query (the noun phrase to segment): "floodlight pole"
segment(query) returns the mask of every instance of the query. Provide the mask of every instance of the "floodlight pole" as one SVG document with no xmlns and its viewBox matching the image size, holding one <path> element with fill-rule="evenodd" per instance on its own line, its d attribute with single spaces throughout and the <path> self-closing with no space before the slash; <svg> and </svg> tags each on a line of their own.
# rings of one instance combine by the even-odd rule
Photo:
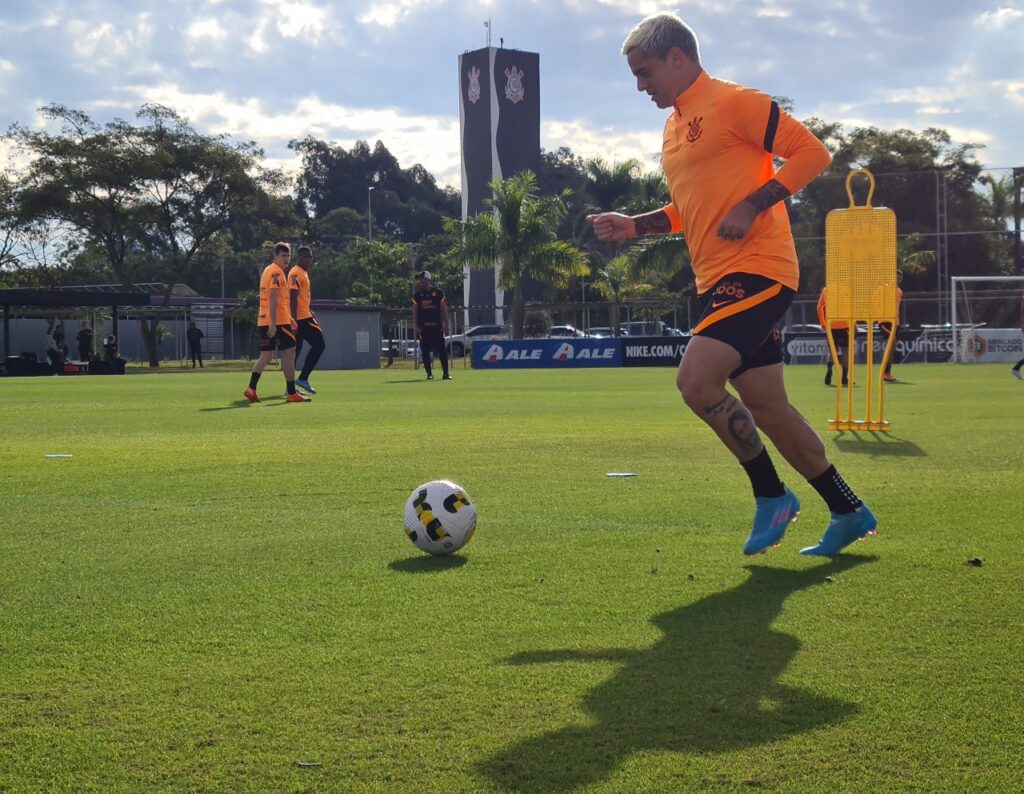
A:
<svg viewBox="0 0 1024 794">
<path fill-rule="evenodd" d="M 1013 176 L 1012 182 L 1014 199 L 1014 249 L 1015 275 L 1024 275 L 1024 256 L 1022 256 L 1021 223 L 1021 193 L 1024 186 L 1024 167 L 1015 167 L 1012 172 Z"/>
<path fill-rule="evenodd" d="M 368 242 L 372 242 L 372 227 L 373 223 L 372 208 L 372 195 L 375 188 L 373 185 L 369 186 L 367 191 L 368 199 Z M 373 290 L 373 277 L 372 270 L 369 271 L 370 289 L 371 297 Z"/>
</svg>

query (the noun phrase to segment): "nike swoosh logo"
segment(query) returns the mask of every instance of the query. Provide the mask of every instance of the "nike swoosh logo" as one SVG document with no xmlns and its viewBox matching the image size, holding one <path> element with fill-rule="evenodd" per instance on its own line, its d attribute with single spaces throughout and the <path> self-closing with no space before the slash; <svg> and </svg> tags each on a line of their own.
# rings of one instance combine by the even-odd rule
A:
<svg viewBox="0 0 1024 794">
<path fill-rule="evenodd" d="M 712 309 L 717 308 L 720 306 L 726 305 L 730 303 L 730 301 L 722 301 L 720 302 L 714 302 L 710 305 Z"/>
</svg>

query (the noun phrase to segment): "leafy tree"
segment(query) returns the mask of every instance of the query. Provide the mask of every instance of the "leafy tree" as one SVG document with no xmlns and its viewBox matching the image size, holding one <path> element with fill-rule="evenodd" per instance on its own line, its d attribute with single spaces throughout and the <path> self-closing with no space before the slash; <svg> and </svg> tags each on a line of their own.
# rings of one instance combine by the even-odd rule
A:
<svg viewBox="0 0 1024 794">
<path fill-rule="evenodd" d="M 636 279 L 636 270 L 628 255 L 621 255 L 612 259 L 603 267 L 596 271 L 597 278 L 592 285 L 597 292 L 612 301 L 609 323 L 613 335 L 618 336 L 619 330 L 621 307 L 624 299 L 634 295 L 638 295 L 649 289 L 650 285 L 641 282 Z"/>
<path fill-rule="evenodd" d="M 262 169 L 263 152 L 252 143 L 231 144 L 225 136 L 209 136 L 196 132 L 188 122 L 167 108 L 147 104 L 136 114 L 138 125 L 119 120 L 100 126 L 83 113 L 57 104 L 40 109 L 45 119 L 60 122 L 60 132 L 35 131 L 16 125 L 8 135 L 32 157 L 20 198 L 22 216 L 28 221 L 52 220 L 72 227 L 82 234 L 86 245 L 103 249 L 111 270 L 126 288 L 143 276 L 166 284 L 162 305 L 168 306 L 173 285 L 183 277 L 197 258 L 215 251 L 222 256 L 231 226 L 272 215 L 269 192 L 284 187 L 279 175 Z M 159 366 L 157 319 L 140 319 L 151 366 Z"/>
<path fill-rule="evenodd" d="M 440 188 L 431 174 L 419 163 L 404 170 L 384 144 L 378 140 L 372 150 L 365 141 L 357 141 L 350 150 L 329 142 L 308 137 L 290 142 L 289 147 L 301 157 L 303 165 L 297 181 L 297 196 L 305 212 L 314 219 L 324 218 L 339 208 L 347 208 L 362 215 L 362 229 L 367 228 L 369 202 L 372 200 L 374 227 L 398 240 L 414 242 L 429 234 L 442 232 L 442 217 L 460 212 L 459 193 L 449 188 Z M 374 189 L 371 200 L 368 190 L 372 185 Z"/>
<path fill-rule="evenodd" d="M 824 280 L 824 246 L 818 238 L 823 234 L 825 217 L 830 210 L 849 206 L 844 179 L 851 168 L 866 167 L 876 176 L 876 187 L 873 206 L 888 206 L 896 212 L 899 235 L 918 234 L 935 240 L 937 199 L 947 198 L 948 232 L 986 231 L 998 228 L 976 187 L 983 168 L 976 158 L 977 145 L 956 145 L 946 131 L 932 127 L 919 132 L 903 129 L 891 131 L 868 127 L 845 129 L 840 125 L 812 118 L 806 124 L 832 151 L 833 161 L 830 170 L 807 186 L 793 201 L 790 208 L 801 264 L 803 289 L 818 289 Z M 950 235 L 947 252 L 951 273 L 964 275 L 997 272 L 1007 266 L 1000 253 L 999 241 L 991 235 Z M 935 275 L 925 268 L 917 275 L 909 275 L 906 286 L 933 289 Z M 862 185 L 857 187 L 856 203 L 863 203 L 865 197 Z"/>
<path fill-rule="evenodd" d="M 11 179 L 5 175 L 0 175 L 0 274 L 17 266 L 18 258 L 15 252 L 21 222 L 18 216 L 18 212 L 14 185 Z"/>
<path fill-rule="evenodd" d="M 585 161 L 585 169 L 589 184 L 589 191 L 596 204 L 596 208 L 602 211 L 625 211 L 626 206 L 639 189 L 638 179 L 642 171 L 641 163 L 635 159 L 629 159 L 623 162 L 609 164 L 600 157 Z"/>
<path fill-rule="evenodd" d="M 564 201 L 568 194 L 564 192 L 555 198 L 538 196 L 533 172 L 526 171 L 510 178 L 495 180 L 491 185 L 493 197 L 485 202 L 493 211 L 479 213 L 463 223 L 454 219 L 445 220 L 445 228 L 451 238 L 450 261 L 467 263 L 472 269 L 486 269 L 497 266 L 499 287 L 513 292 L 511 319 L 514 339 L 523 339 L 525 307 L 524 284 L 528 278 L 547 285 L 564 286 L 572 276 L 586 275 L 589 271 L 585 254 L 566 242 L 556 239 L 556 231 L 566 211 Z"/>
</svg>

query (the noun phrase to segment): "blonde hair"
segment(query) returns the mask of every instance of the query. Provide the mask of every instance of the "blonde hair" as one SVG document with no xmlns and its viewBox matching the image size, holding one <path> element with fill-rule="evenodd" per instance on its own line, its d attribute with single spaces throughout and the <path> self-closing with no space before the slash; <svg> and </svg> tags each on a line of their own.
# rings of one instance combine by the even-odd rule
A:
<svg viewBox="0 0 1024 794">
<path fill-rule="evenodd" d="M 646 56 L 664 60 L 671 49 L 678 48 L 691 60 L 696 64 L 700 64 L 699 46 L 693 30 L 676 15 L 672 13 L 659 13 L 647 17 L 631 30 L 622 46 L 622 54 L 627 55 L 632 49 L 640 49 Z"/>
<path fill-rule="evenodd" d="M 288 243 L 284 242 L 277 242 L 274 247 L 274 254 L 275 258 L 278 254 L 285 253 L 290 255 L 291 251 L 291 247 Z"/>
</svg>

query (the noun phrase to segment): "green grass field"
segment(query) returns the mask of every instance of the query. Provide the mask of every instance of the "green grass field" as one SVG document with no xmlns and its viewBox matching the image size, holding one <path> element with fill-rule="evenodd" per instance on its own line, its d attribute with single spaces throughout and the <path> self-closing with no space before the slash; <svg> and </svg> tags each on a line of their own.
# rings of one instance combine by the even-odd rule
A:
<svg viewBox="0 0 1024 794">
<path fill-rule="evenodd" d="M 828 514 L 811 489 L 780 461 L 780 472 L 805 504 L 781 548 L 750 561 L 740 552 L 753 509 L 746 478 L 706 428 L 682 408 L 670 369 L 478 372 L 456 368 L 454 383 L 423 382 L 413 370 L 322 373 L 313 378 L 321 392 L 310 405 L 240 403 L 247 376 L 239 372 L 0 380 L 0 791 L 651 791 L 1020 791 L 1024 777 L 1024 604 L 1021 512 L 1024 507 L 1024 389 L 1003 366 L 899 366 L 904 383 L 887 388 L 892 435 L 824 433 L 833 460 L 880 518 L 880 534 L 830 562 L 795 553 L 821 536 Z M 429 559 L 401 531 L 401 508 L 414 485 L 441 476 L 460 482 L 478 504 L 480 524 L 472 544 L 453 558 Z M 817 367 L 793 367 L 787 375 L 794 402 L 821 429 L 834 400 Z M 260 387 L 265 397 L 283 391 L 279 372 L 267 372 Z M 633 480 L 604 477 L 622 469 L 639 473 Z"/>
</svg>

